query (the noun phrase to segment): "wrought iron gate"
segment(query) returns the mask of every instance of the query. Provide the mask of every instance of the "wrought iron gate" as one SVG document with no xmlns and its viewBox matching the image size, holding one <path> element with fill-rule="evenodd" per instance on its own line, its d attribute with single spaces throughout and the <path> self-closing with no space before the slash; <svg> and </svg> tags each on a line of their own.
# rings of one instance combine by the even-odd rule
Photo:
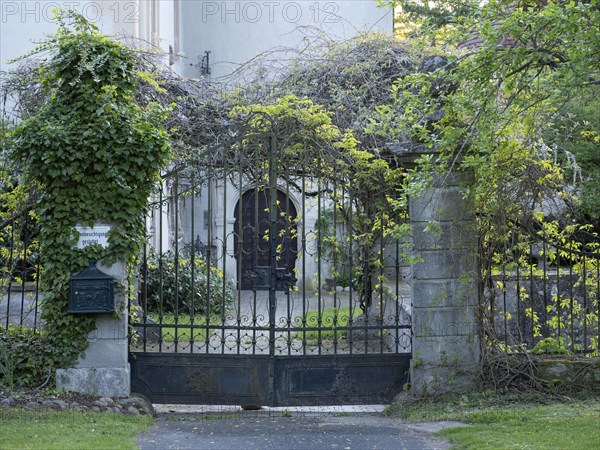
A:
<svg viewBox="0 0 600 450">
<path fill-rule="evenodd" d="M 195 162 L 164 175 L 146 220 L 148 236 L 131 305 L 137 317 L 130 343 L 132 391 L 142 393 L 156 403 L 274 405 L 355 404 L 389 402 L 406 384 L 411 349 L 410 298 L 404 276 L 408 268 L 402 262 L 402 246 L 384 233 L 368 245 L 369 257 L 377 263 L 367 266 L 360 252 L 365 253 L 353 220 L 353 187 L 335 178 L 335 162 L 314 159 L 296 148 L 293 155 L 275 135 L 266 134 L 228 143 L 206 152 Z M 329 164 L 328 173 L 308 170 L 314 165 Z M 389 195 L 384 185 L 378 195 Z M 376 282 L 360 283 L 369 277 Z"/>
</svg>

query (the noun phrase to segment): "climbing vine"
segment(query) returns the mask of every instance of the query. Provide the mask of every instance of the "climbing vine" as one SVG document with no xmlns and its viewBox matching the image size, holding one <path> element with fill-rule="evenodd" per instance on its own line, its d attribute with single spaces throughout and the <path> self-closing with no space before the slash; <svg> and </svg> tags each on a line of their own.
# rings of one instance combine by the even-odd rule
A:
<svg viewBox="0 0 600 450">
<path fill-rule="evenodd" d="M 88 23 L 76 12 L 56 12 L 59 25 L 58 32 L 35 50 L 49 55 L 40 68 L 38 81 L 47 99 L 36 112 L 18 125 L 12 137 L 12 158 L 23 167 L 23 185 L 37 184 L 40 195 L 35 208 L 39 217 L 41 251 L 44 260 L 42 287 L 45 293 L 43 313 L 49 344 L 54 351 L 52 364 L 64 367 L 73 363 L 87 345 L 87 336 L 94 326 L 94 318 L 67 314 L 67 296 L 70 275 L 86 266 L 88 258 L 98 259 L 107 264 L 117 261 L 133 262 L 140 247 L 144 232 L 142 216 L 160 169 L 164 165 L 169 154 L 169 137 L 163 123 L 168 113 L 166 109 L 151 103 L 141 106 L 135 100 L 137 80 L 135 51 L 100 34 L 95 26 Z M 94 244 L 77 250 L 78 234 L 75 225 L 91 226 L 98 222 L 111 224 L 107 249 Z"/>
<path fill-rule="evenodd" d="M 384 290 L 382 244 L 400 237 L 407 230 L 403 221 L 406 211 L 405 200 L 401 188 L 404 171 L 376 153 L 367 151 L 351 130 L 342 131 L 334 122 L 332 112 L 308 98 L 300 98 L 290 93 L 265 104 L 256 103 L 246 106 L 238 106 L 232 110 L 232 118 L 244 117 L 243 122 L 248 124 L 248 133 L 272 133 L 278 137 L 278 144 L 281 148 L 281 160 L 277 163 L 286 166 L 286 173 L 279 175 L 292 184 L 300 172 L 315 181 L 314 192 L 304 195 L 321 195 L 327 199 L 335 217 L 336 227 L 343 225 L 352 232 L 332 233 L 326 224 L 319 222 L 318 238 L 327 250 L 333 277 L 337 277 L 342 268 L 344 257 L 351 254 L 355 261 L 351 264 L 353 277 L 352 284 L 360 296 L 361 308 L 366 309 L 373 305 L 373 295 Z"/>
<path fill-rule="evenodd" d="M 480 239 L 478 248 L 482 339 L 492 354 L 524 351 L 522 328 L 527 328 L 529 343 L 535 350 L 584 351 L 598 355 L 598 230 L 597 185 L 598 173 L 597 107 L 599 95 L 598 35 L 597 30 L 600 17 L 597 0 L 585 1 L 554 0 L 509 2 L 501 0 L 485 2 L 456 1 L 416 3 L 398 0 L 383 2 L 403 8 L 399 18 L 407 22 L 403 34 L 417 38 L 418 44 L 446 57 L 447 63 L 428 73 L 407 75 L 397 80 L 392 103 L 378 107 L 379 117 L 374 120 L 373 130 L 402 142 L 409 136 L 439 156 L 435 159 L 423 158 L 420 173 L 411 174 L 411 190 L 426 187 L 421 173 L 436 170 L 444 174 L 457 169 L 465 170 L 473 176 L 466 192 L 475 210 Z M 516 298 L 516 306 L 523 308 L 525 319 L 497 313 L 507 299 Z M 544 289 L 543 303 L 535 306 L 535 281 L 543 288 L 552 282 L 552 276 L 556 280 L 554 290 Z M 518 282 L 525 274 L 529 275 L 528 289 Z M 568 283 L 570 291 L 561 294 L 558 285 Z M 511 331 L 515 340 L 507 339 Z"/>
</svg>

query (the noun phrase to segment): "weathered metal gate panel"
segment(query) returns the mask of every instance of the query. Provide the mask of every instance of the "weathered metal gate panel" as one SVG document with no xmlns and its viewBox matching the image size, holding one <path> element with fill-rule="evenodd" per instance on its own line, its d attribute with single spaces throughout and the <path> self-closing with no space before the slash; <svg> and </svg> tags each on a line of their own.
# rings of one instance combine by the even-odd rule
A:
<svg viewBox="0 0 600 450">
<path fill-rule="evenodd" d="M 301 358 L 275 358 L 274 404 L 279 405 L 295 406 L 308 405 L 364 404 L 390 403 L 396 394 L 400 393 L 407 381 L 410 358 L 405 354 L 394 355 L 340 355 L 332 357 L 308 356 Z"/>
<path fill-rule="evenodd" d="M 240 358 L 236 356 L 213 354 L 204 355 L 192 354 L 170 354 L 160 353 L 149 355 L 137 355 L 132 361 L 132 391 L 143 394 L 156 403 L 179 404 L 216 404 L 265 405 L 269 404 L 268 391 L 265 387 L 269 385 L 269 356 L 258 356 L 251 358 Z"/>
<path fill-rule="evenodd" d="M 295 154 L 293 158 L 281 151 L 287 147 L 269 135 L 241 141 L 206 152 L 197 162 L 165 175 L 147 217 L 148 238 L 131 307 L 138 316 L 130 347 L 132 391 L 141 393 L 158 403 L 178 403 L 276 405 L 356 404 L 391 401 L 406 383 L 411 352 L 410 301 L 404 280 L 401 245 L 383 235 L 368 247 L 377 263 L 367 272 L 357 255 L 361 246 L 352 222 L 352 188 L 333 176 L 321 177 L 305 168 L 316 161 Z M 360 276 L 378 281 L 360 285 Z M 360 291 L 369 285 L 369 292 Z"/>
<path fill-rule="evenodd" d="M 132 361 L 132 391 L 146 395 L 155 403 L 184 404 L 281 405 L 285 406 L 306 405 L 356 404 L 389 403 L 404 387 L 410 359 L 405 355 L 371 355 L 339 356 L 327 358 L 316 356 L 271 358 L 258 356 L 243 358 L 228 355 L 138 354 Z M 274 377 L 269 373 L 271 362 L 274 362 Z"/>
</svg>

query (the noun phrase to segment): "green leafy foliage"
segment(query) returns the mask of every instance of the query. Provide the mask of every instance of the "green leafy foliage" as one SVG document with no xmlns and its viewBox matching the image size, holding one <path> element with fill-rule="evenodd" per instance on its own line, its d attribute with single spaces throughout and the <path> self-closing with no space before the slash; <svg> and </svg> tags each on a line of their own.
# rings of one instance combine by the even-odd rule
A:
<svg viewBox="0 0 600 450">
<path fill-rule="evenodd" d="M 585 215 L 585 220 L 593 223 L 596 229 L 600 231 L 600 114 L 598 110 L 599 94 L 590 88 L 588 98 L 581 98 L 569 103 L 563 112 L 555 115 L 553 124 L 544 131 L 544 138 L 554 149 L 563 151 L 557 153 L 560 163 L 566 167 L 566 176 L 569 183 L 576 187 L 576 193 L 581 201 L 580 209 Z"/>
<path fill-rule="evenodd" d="M 381 2 L 398 7 L 399 33 L 416 39 L 415 47 L 446 57 L 449 63 L 427 73 L 406 74 L 398 79 L 393 90 L 393 102 L 379 106 L 371 127 L 374 132 L 401 141 L 409 139 L 440 155 L 435 158 L 422 158 L 418 169 L 409 175 L 408 188 L 411 192 L 431 187 L 423 173 L 437 172 L 443 175 L 452 170 L 465 170 L 473 176 L 466 193 L 475 209 L 480 239 L 478 247 L 482 306 L 488 313 L 494 309 L 494 269 L 501 260 L 508 274 L 531 274 L 532 278 L 543 280 L 547 275 L 531 262 L 530 246 L 545 241 L 563 247 L 556 255 L 546 254 L 559 274 L 561 262 L 575 275 L 573 289 L 582 289 L 585 306 L 577 299 L 554 298 L 545 311 L 527 310 L 535 338 L 543 338 L 542 333 L 558 333 L 566 320 L 576 328 L 597 329 L 597 289 L 592 284 L 596 277 L 597 247 L 587 245 L 585 258 L 580 252 L 584 241 L 577 234 L 578 230 L 594 231 L 582 223 L 598 226 L 599 214 L 597 185 L 600 149 L 598 126 L 600 91 L 600 33 L 600 5 L 599 1 L 543 0 L 513 2 L 504 0 L 428 2 L 393 0 Z M 535 349 L 551 349 L 554 344 L 578 351 L 576 342 L 554 335 Z M 483 315 L 485 340 L 492 346 L 498 344 L 485 333 L 494 334 L 494 317 Z M 597 339 L 591 338 L 586 349 L 597 355 Z M 519 352 L 523 348 L 508 348 L 501 343 L 496 349 Z M 587 241 L 598 241 L 592 232 Z M 521 299 L 527 299 L 527 292 L 520 292 Z M 502 319 L 508 322 L 517 320 L 507 316 Z"/>
<path fill-rule="evenodd" d="M 468 2 L 428 2 L 428 7 L 441 14 L 463 14 L 462 20 L 451 25 L 439 23 L 432 33 L 419 35 L 422 45 L 431 45 L 434 51 L 447 54 L 454 66 L 448 73 L 458 88 L 444 96 L 433 96 L 430 88 L 433 75 L 419 79 L 410 76 L 399 81 L 399 90 L 404 94 L 409 85 L 424 94 L 412 97 L 397 96 L 394 111 L 408 118 L 436 104 L 444 109 L 446 116 L 426 129 L 419 128 L 419 137 L 431 147 L 436 147 L 452 165 L 459 161 L 475 173 L 473 192 L 478 213 L 485 215 L 496 227 L 501 222 L 528 221 L 533 211 L 550 198 L 560 196 L 566 205 L 577 208 L 578 200 L 568 195 L 561 169 L 566 169 L 571 176 L 571 183 L 583 201 L 581 210 L 593 224 L 598 221 L 598 209 L 593 207 L 597 195 L 593 185 L 597 178 L 600 143 L 596 138 L 599 97 L 600 61 L 597 50 L 600 41 L 597 29 L 600 24 L 599 1 L 547 1 L 511 2 L 496 0 L 479 5 Z M 416 27 L 428 25 L 428 19 L 410 16 Z M 503 211 L 508 204 L 517 206 L 513 211 Z M 405 9 L 408 2 L 397 1 Z"/>
<path fill-rule="evenodd" d="M 42 385 L 52 371 L 54 362 L 51 348 L 48 344 L 48 339 L 45 333 L 16 325 L 9 325 L 8 329 L 0 326 L 0 386 L 5 386 L 11 389 L 15 387 L 36 387 Z"/>
<path fill-rule="evenodd" d="M 567 354 L 568 351 L 564 344 L 564 338 L 560 337 L 558 339 L 550 338 L 546 338 L 539 342 L 535 345 L 531 352 L 535 354 Z"/>
<path fill-rule="evenodd" d="M 223 273 L 214 266 L 209 266 L 206 261 L 198 255 L 193 255 L 188 251 L 179 253 L 176 257 L 175 251 L 169 251 L 161 255 L 151 254 L 147 261 L 146 284 L 147 294 L 147 311 L 160 314 L 159 315 L 172 313 L 179 317 L 184 314 L 197 315 L 205 314 L 210 315 L 219 315 L 225 313 L 233 298 L 233 288 L 230 282 L 224 279 Z"/>
<path fill-rule="evenodd" d="M 283 147 L 281 164 L 285 164 L 289 173 L 301 172 L 321 184 L 322 196 L 332 203 L 334 224 L 318 223 L 319 227 L 317 239 L 324 242 L 334 274 L 342 269 L 348 251 L 354 259 L 350 276 L 356 274 L 359 279 L 351 281 L 361 298 L 361 308 L 371 307 L 373 293 L 382 288 L 382 244 L 396 237 L 406 213 L 406 205 L 402 189 L 404 170 L 394 165 L 374 150 L 362 145 L 351 130 L 342 131 L 334 122 L 332 112 L 308 98 L 300 98 L 292 94 L 287 94 L 267 102 L 235 107 L 232 111 L 233 117 L 245 117 L 249 127 L 249 133 L 274 133 Z M 342 227 L 353 231 L 341 233 Z"/>
<path fill-rule="evenodd" d="M 94 326 L 93 318 L 66 314 L 69 277 L 84 267 L 89 257 L 109 264 L 117 260 L 133 262 L 141 244 L 144 232 L 142 217 L 149 196 L 169 153 L 169 137 L 162 123 L 168 112 L 152 103 L 141 107 L 136 101 L 136 55 L 133 50 L 98 33 L 96 28 L 74 12 L 58 11 L 59 31 L 36 50 L 49 53 L 38 74 L 38 81 L 47 95 L 46 100 L 35 114 L 20 122 L 11 137 L 12 158 L 24 169 L 23 185 L 36 185 L 41 193 L 35 207 L 40 226 L 40 248 L 44 263 L 41 288 L 45 291 L 43 314 L 46 324 L 48 343 L 55 353 L 53 362 L 64 367 L 72 363 L 87 345 L 87 335 Z M 109 247 L 89 246 L 81 250 L 74 248 L 78 237 L 75 224 L 92 226 L 96 221 L 113 225 L 109 235 Z"/>
</svg>

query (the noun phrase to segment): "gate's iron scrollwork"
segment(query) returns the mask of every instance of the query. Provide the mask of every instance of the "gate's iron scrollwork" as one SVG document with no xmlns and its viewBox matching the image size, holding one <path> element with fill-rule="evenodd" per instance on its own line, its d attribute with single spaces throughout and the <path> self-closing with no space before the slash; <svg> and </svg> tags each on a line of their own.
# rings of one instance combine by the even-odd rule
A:
<svg viewBox="0 0 600 450">
<path fill-rule="evenodd" d="M 402 260 L 402 244 L 382 234 L 368 249 L 377 263 L 366 269 L 359 253 L 367 251 L 353 225 L 352 206 L 343 211 L 338 205 L 351 205 L 354 194 L 349 184 L 335 178 L 335 161 L 316 161 L 299 150 L 292 156 L 281 150 L 287 146 L 268 134 L 243 139 L 205 153 L 199 161 L 165 175 L 146 218 L 148 236 L 132 306 L 138 318 L 131 341 L 132 390 L 146 394 L 153 402 L 259 404 L 283 405 L 333 403 L 366 403 L 390 401 L 406 382 L 411 348 L 410 300 L 404 276 L 408 268 Z M 305 169 L 315 164 L 330 164 L 327 177 Z M 359 282 L 369 277 L 370 283 Z"/>
</svg>

